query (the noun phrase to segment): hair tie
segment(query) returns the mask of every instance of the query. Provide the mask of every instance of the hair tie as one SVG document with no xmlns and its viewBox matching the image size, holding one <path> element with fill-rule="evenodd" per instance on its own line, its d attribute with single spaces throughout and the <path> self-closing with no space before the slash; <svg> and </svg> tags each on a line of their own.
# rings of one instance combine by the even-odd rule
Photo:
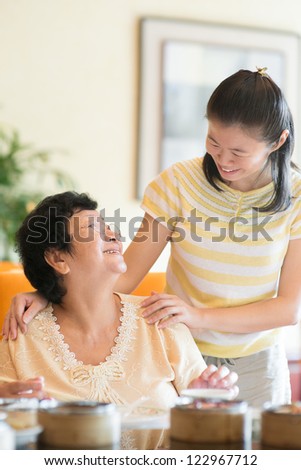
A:
<svg viewBox="0 0 301 470">
<path fill-rule="evenodd" d="M 256 65 L 257 70 L 257 74 L 258 73 L 263 77 L 268 77 L 268 74 L 266 73 L 267 69 L 267 67 L 257 67 Z"/>
</svg>

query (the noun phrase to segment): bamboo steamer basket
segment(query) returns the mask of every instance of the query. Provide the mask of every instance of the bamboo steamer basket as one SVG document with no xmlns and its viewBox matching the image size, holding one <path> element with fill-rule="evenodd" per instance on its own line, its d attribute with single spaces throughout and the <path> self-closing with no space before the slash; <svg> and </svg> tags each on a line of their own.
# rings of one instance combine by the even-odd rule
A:
<svg viewBox="0 0 301 470">
<path fill-rule="evenodd" d="M 39 404 L 39 400 L 35 398 L 20 398 L 16 399 L 0 399 L 0 411 L 4 411 L 7 415 L 7 419 L 6 420 L 11 427 L 16 430 L 21 430 L 37 426 L 38 422 L 37 415 Z"/>
<path fill-rule="evenodd" d="M 222 443 L 226 444 L 250 442 L 252 426 L 247 403 L 242 401 L 237 401 L 201 399 L 197 399 L 180 397 L 171 411 L 170 418 L 170 437 L 171 441 L 177 441 L 193 443 L 204 443 L 213 445 Z"/>
<path fill-rule="evenodd" d="M 88 402 L 81 401 L 64 403 L 58 402 L 54 407 L 38 409 L 38 420 L 43 429 L 40 439 L 41 447 L 60 449 L 114 449 L 118 448 L 121 432 L 121 417 L 115 405 L 110 403 Z"/>
<path fill-rule="evenodd" d="M 301 449 L 301 402 L 294 402 L 296 403 L 274 407 L 268 407 L 262 411 L 261 422 L 261 444 L 264 448 L 293 449 Z"/>
</svg>

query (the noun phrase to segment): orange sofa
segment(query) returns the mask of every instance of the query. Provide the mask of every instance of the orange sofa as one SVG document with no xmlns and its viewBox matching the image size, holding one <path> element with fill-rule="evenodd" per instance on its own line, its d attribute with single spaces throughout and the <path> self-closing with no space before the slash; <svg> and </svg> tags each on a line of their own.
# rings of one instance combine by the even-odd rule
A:
<svg viewBox="0 0 301 470">
<path fill-rule="evenodd" d="M 163 292 L 163 291 L 165 287 L 165 272 L 149 272 L 138 286 L 132 293 L 135 295 L 142 296 L 146 296 L 150 295 L 152 290 L 159 292 Z"/>
<path fill-rule="evenodd" d="M 21 269 L 21 265 L 19 263 L 10 261 L 1 261 L 0 264 L 0 272 L 5 271 L 6 271 L 14 269 Z"/>
<path fill-rule="evenodd" d="M 33 291 L 34 289 L 29 282 L 25 276 L 23 270 L 19 267 L 20 268 L 10 269 L 5 271 L 0 269 L 0 329 L 1 329 L 4 318 L 8 310 L 12 297 L 16 294 L 20 292 Z"/>
</svg>

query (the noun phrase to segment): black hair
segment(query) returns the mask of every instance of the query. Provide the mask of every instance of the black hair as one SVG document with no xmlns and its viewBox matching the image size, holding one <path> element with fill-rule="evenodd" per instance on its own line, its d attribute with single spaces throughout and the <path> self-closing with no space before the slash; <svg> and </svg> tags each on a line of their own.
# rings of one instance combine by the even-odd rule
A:
<svg viewBox="0 0 301 470">
<path fill-rule="evenodd" d="M 46 197 L 27 215 L 16 234 L 16 248 L 23 266 L 24 272 L 27 278 L 34 288 L 49 301 L 57 304 L 61 303 L 62 299 L 66 292 L 62 282 L 62 277 L 45 261 L 45 253 L 52 248 L 56 248 L 64 252 L 72 253 L 72 247 L 71 238 L 68 232 L 68 223 L 70 218 L 73 214 L 82 210 L 95 210 L 97 207 L 97 202 L 92 199 L 85 193 L 78 193 L 74 191 L 68 191 Z"/>
<path fill-rule="evenodd" d="M 271 200 L 263 207 L 256 209 L 260 211 L 275 212 L 285 210 L 291 203 L 291 168 L 299 169 L 291 160 L 294 147 L 294 125 L 292 115 L 282 91 L 272 79 L 262 70 L 254 72 L 247 70 L 240 70 L 221 82 L 211 95 L 207 105 L 206 115 L 209 120 L 216 120 L 227 126 L 238 126 L 251 135 L 255 130 L 258 134 L 260 139 L 270 145 L 278 142 L 283 131 L 288 130 L 289 134 L 284 144 L 269 155 L 267 164 L 271 165 L 272 178 L 274 183 L 274 190 Z M 218 180 L 223 181 L 211 156 L 207 151 L 203 161 L 203 169 L 208 182 L 217 190 L 222 191 L 218 184 Z"/>
</svg>

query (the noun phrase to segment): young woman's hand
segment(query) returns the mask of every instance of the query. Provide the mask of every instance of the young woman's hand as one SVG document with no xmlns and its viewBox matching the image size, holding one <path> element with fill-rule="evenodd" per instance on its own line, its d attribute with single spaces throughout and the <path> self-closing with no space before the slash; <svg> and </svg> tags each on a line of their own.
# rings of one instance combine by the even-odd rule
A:
<svg viewBox="0 0 301 470">
<path fill-rule="evenodd" d="M 145 309 L 141 315 L 146 319 L 147 323 L 152 324 L 160 321 L 158 327 L 163 328 L 178 323 L 185 323 L 190 329 L 199 328 L 203 328 L 200 309 L 189 305 L 181 299 L 178 296 L 164 293 L 157 293 L 153 291 L 151 296 L 145 299 L 140 305 Z"/>
<path fill-rule="evenodd" d="M 3 398 L 36 398 L 41 399 L 48 398 L 47 394 L 43 391 L 44 383 L 44 377 L 36 377 L 31 379 L 25 380 L 24 381 L 20 380 L 11 382 L 0 383 L 0 397 Z"/>
<path fill-rule="evenodd" d="M 226 389 L 231 391 L 232 393 L 231 397 L 232 399 L 236 398 L 239 392 L 239 388 L 236 384 L 238 377 L 237 373 L 229 370 L 226 366 L 221 366 L 218 368 L 211 364 L 204 370 L 200 376 L 189 384 L 189 388 L 209 388 Z"/>
<path fill-rule="evenodd" d="M 16 339 L 18 334 L 18 326 L 24 335 L 27 331 L 27 324 L 35 317 L 38 312 L 47 306 L 48 301 L 47 303 L 46 299 L 36 292 L 19 293 L 13 297 L 11 302 L 10 307 L 6 315 L 2 329 L 2 334 L 4 339 L 8 339 L 9 337 L 12 339 Z"/>
</svg>

